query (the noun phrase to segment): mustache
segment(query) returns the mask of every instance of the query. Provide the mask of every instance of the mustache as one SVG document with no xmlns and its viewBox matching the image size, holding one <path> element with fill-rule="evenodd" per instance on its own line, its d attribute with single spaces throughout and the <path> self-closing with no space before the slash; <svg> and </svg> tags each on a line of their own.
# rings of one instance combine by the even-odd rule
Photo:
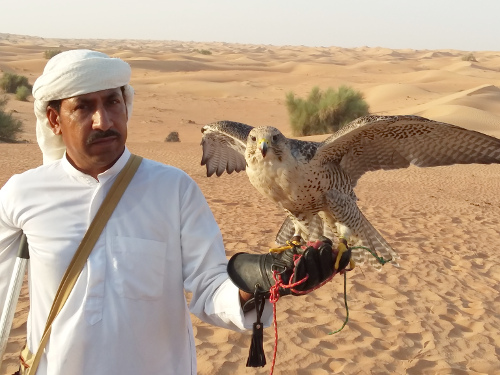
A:
<svg viewBox="0 0 500 375">
<path fill-rule="evenodd" d="M 87 140 L 87 144 L 90 144 L 97 140 L 104 138 L 111 137 L 116 137 L 120 139 L 121 135 L 117 130 L 111 129 L 109 129 L 105 131 L 98 130 L 93 133 L 89 136 Z"/>
</svg>

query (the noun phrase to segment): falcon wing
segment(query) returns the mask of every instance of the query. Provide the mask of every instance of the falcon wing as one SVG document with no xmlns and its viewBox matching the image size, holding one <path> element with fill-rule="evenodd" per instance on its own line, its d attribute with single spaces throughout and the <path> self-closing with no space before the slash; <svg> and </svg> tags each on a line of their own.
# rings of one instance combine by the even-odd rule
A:
<svg viewBox="0 0 500 375">
<path fill-rule="evenodd" d="M 364 173 L 369 171 L 405 168 L 411 164 L 421 167 L 427 167 L 457 164 L 483 164 L 500 163 L 500 140 L 484 134 L 452 125 L 427 119 L 419 116 L 364 116 L 350 123 L 324 141 L 318 148 L 315 158 L 326 164 L 331 163 L 339 164 L 349 174 L 353 188 Z"/>
<path fill-rule="evenodd" d="M 229 174 L 234 171 L 239 172 L 246 169 L 245 153 L 247 138 L 249 133 L 253 127 L 241 123 L 229 121 L 220 121 L 203 126 L 201 130 L 203 134 L 201 143 L 203 150 L 201 165 L 206 165 L 207 175 L 209 177 L 215 173 L 219 177 L 225 170 Z"/>
<path fill-rule="evenodd" d="M 306 141 L 294 139 L 288 139 L 288 143 L 290 148 L 291 153 L 295 159 L 299 162 L 308 162 L 314 157 L 317 150 L 320 144 L 319 142 Z"/>
</svg>

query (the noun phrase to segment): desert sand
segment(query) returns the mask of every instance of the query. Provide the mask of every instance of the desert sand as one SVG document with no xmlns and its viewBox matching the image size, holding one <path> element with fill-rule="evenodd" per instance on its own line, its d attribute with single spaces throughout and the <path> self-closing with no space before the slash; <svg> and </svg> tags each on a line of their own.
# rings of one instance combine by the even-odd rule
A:
<svg viewBox="0 0 500 375">
<path fill-rule="evenodd" d="M 0 33 L 0 71 L 26 75 L 32 84 L 47 62 L 42 52 L 49 49 L 93 48 L 121 58 L 133 66 L 132 84 L 136 91 L 134 110 L 129 126 L 129 148 L 133 153 L 181 168 L 191 175 L 201 187 L 222 230 L 228 257 L 238 251 L 265 252 L 271 245 L 285 215 L 253 189 L 244 173 L 207 178 L 201 165 L 200 128 L 206 123 L 223 119 L 243 122 L 253 126 L 272 125 L 291 137 L 284 95 L 290 91 L 305 97 L 314 85 L 324 89 L 346 84 L 363 92 L 373 114 L 416 114 L 500 137 L 500 51 L 472 51 L 478 62 L 461 61 L 462 56 L 471 51 L 355 48 L 254 45 L 163 41 L 46 39 Z M 345 317 L 342 277 L 337 277 L 322 288 L 304 297 L 285 297 L 277 302 L 278 341 L 275 374 L 456 374 L 500 374 L 500 165 L 463 165 L 426 169 L 412 167 L 403 170 L 371 172 L 361 178 L 356 189 L 361 210 L 401 256 L 400 269 L 387 264 L 380 272 L 360 266 L 347 275 L 349 322 L 341 333 L 329 334 L 341 326 Z M 193 316 L 199 374 L 269 374 L 274 344 L 273 328 L 266 329 L 264 336 L 268 364 L 263 368 L 245 368 L 251 336 L 207 325 Z M 36 143 L 32 97 L 28 102 L 17 101 L 11 96 L 8 106 L 24 123 L 23 144 L 0 144 L 0 187 L 10 176 L 41 164 L 41 154 Z M 24 287 L 0 374 L 10 374 L 17 368 L 17 357 L 25 338 L 25 322 L 29 305 Z M 180 143 L 165 143 L 164 139 L 172 130 L 179 133 Z M 200 54 L 201 49 L 210 50 L 211 55 Z M 315 136 L 319 141 L 327 136 Z"/>
</svg>

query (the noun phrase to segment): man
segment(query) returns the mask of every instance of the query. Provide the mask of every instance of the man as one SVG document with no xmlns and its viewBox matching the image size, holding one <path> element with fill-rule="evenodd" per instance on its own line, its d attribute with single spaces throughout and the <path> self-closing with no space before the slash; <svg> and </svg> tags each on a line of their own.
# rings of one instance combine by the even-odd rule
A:
<svg viewBox="0 0 500 375">
<path fill-rule="evenodd" d="M 221 234 L 207 203 L 195 182 L 181 170 L 149 160 L 144 160 L 102 232 L 65 305 L 53 323 L 50 337 L 36 374 L 196 374 L 195 347 L 189 311 L 208 323 L 239 331 L 252 327 L 256 314 L 244 314 L 241 305 L 249 299 L 251 290 L 242 291 L 228 278 L 227 265 Z M 134 92 L 130 85 L 130 66 L 123 61 L 95 51 L 77 50 L 61 53 L 50 60 L 33 88 L 37 121 L 37 140 L 43 154 L 44 165 L 11 178 L 0 191 L 0 308 L 4 303 L 22 230 L 27 236 L 30 253 L 29 283 L 30 289 L 30 310 L 27 327 L 27 346 L 33 354 L 38 348 L 49 312 L 60 282 L 79 244 L 114 180 L 131 155 L 125 145 Z M 250 264 L 258 280 L 266 271 Z M 183 290 L 193 292 L 188 310 Z M 271 309 L 265 308 L 262 321 L 270 321 Z M 315 284 L 330 276 L 325 274 Z"/>
</svg>

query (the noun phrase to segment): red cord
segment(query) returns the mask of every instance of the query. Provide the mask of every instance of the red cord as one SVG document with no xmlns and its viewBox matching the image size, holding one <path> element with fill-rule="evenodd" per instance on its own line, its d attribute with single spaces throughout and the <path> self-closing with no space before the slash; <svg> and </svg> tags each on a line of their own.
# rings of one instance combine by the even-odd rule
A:
<svg viewBox="0 0 500 375">
<path fill-rule="evenodd" d="M 273 373 L 276 359 L 277 350 L 278 336 L 277 324 L 276 315 L 276 303 L 273 303 L 273 322 L 275 337 L 273 355 L 273 357 L 270 370 L 270 375 L 274 374 Z"/>
<path fill-rule="evenodd" d="M 280 293 L 279 292 L 280 288 L 285 289 L 289 289 L 295 294 L 300 295 L 304 295 L 313 291 L 321 287 L 331 280 L 338 272 L 335 272 L 327 279 L 313 288 L 305 291 L 300 291 L 293 288 L 304 283 L 309 277 L 307 274 L 303 279 L 291 284 L 284 284 L 282 280 L 281 276 L 276 270 L 272 272 L 275 283 L 270 289 L 270 295 L 269 300 L 273 305 L 273 322 L 275 338 L 274 343 L 273 357 L 271 365 L 270 374 L 271 375 L 273 374 L 276 359 L 278 339 L 278 335 L 276 313 L 276 304 L 280 297 Z M 302 255 L 294 255 L 294 261 L 295 265 Z M 292 280 L 295 274 L 291 274 L 290 280 Z M 339 273 L 345 272 L 344 270 Z"/>
<path fill-rule="evenodd" d="M 279 288 L 284 285 L 280 275 L 277 271 L 273 271 L 273 278 L 275 282 L 274 286 L 270 287 L 270 295 L 269 299 L 273 306 L 273 324 L 275 337 L 274 344 L 273 356 L 270 371 L 270 375 L 274 374 L 273 373 L 276 359 L 277 350 L 278 336 L 277 324 L 276 313 L 276 304 L 280 297 Z"/>
<path fill-rule="evenodd" d="M 269 300 L 273 305 L 273 322 L 275 338 L 274 344 L 273 357 L 270 370 L 270 375 L 274 374 L 273 373 L 276 360 L 278 337 L 277 323 L 276 314 L 276 304 L 280 297 L 279 290 L 281 289 L 279 288 L 295 290 L 293 288 L 303 283 L 307 280 L 309 276 L 307 275 L 301 280 L 295 283 L 291 284 L 284 284 L 282 280 L 281 276 L 277 271 L 273 271 L 273 278 L 275 283 L 270 289 L 270 295 Z M 298 256 L 294 261 L 295 263 L 302 256 Z M 290 279 L 294 278 L 292 273 L 292 275 Z"/>
</svg>

